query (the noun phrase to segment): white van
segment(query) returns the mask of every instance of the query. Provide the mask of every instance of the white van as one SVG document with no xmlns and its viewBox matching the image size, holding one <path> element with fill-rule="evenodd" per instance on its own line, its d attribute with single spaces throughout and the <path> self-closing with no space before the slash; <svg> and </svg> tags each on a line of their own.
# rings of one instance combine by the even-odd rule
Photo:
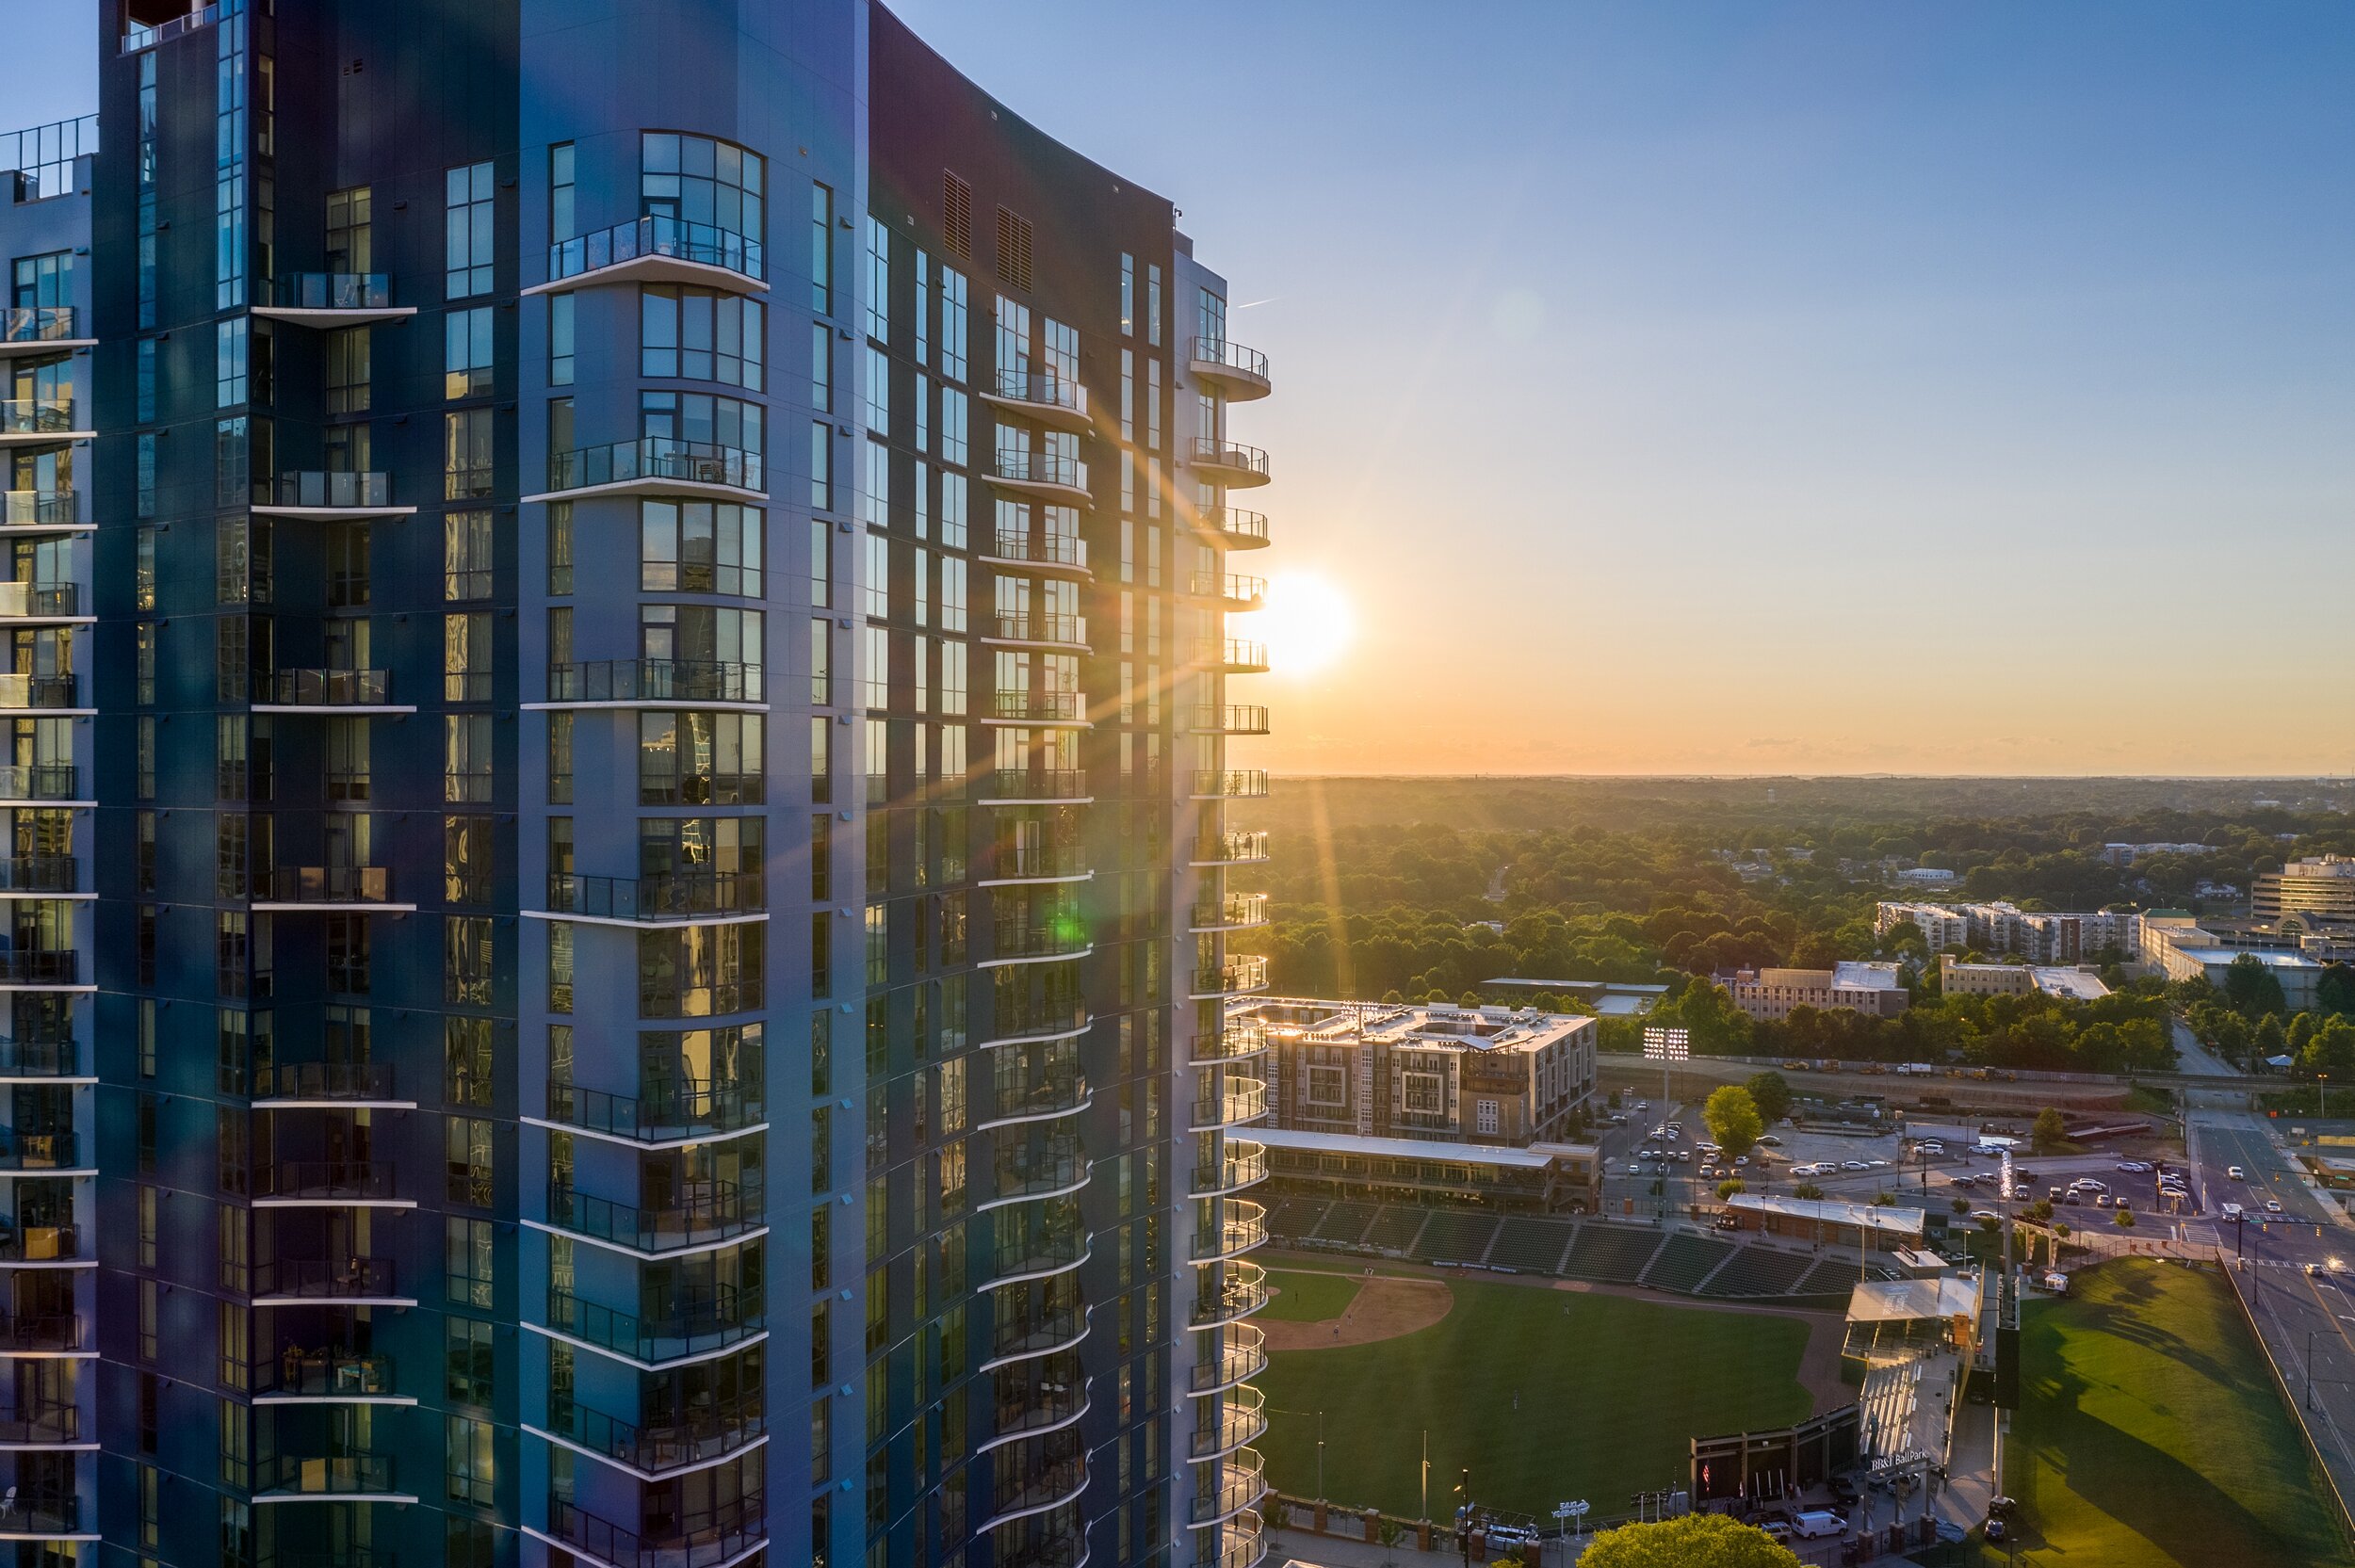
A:
<svg viewBox="0 0 2355 1568">
<path fill-rule="evenodd" d="M 1843 1535 L 1847 1529 L 1846 1522 L 1843 1516 L 1829 1511 L 1807 1511 L 1795 1515 L 1793 1528 L 1795 1534 L 1803 1538 L 1836 1537 Z"/>
</svg>

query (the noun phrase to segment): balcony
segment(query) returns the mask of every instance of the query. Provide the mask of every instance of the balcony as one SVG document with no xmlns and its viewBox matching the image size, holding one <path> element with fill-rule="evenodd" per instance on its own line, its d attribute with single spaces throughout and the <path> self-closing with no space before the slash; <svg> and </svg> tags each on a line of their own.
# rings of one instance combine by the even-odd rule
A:
<svg viewBox="0 0 2355 1568">
<path fill-rule="evenodd" d="M 665 873 L 631 879 L 551 873 L 547 881 L 547 911 L 551 915 L 626 925 L 645 925 L 765 918 L 765 884 L 762 873 L 698 870 Z"/>
<path fill-rule="evenodd" d="M 1086 1263 L 1092 1254 L 1089 1237 L 1075 1228 L 1047 1233 L 999 1245 L 995 1251 L 995 1272 L 990 1286 L 1002 1286 L 1072 1272 Z"/>
<path fill-rule="evenodd" d="M 1245 1386 L 1229 1390 L 1216 1405 L 1207 1407 L 1192 1437 L 1192 1461 L 1200 1462 L 1224 1457 L 1262 1436 L 1267 1427 L 1263 1395 L 1257 1389 Z"/>
<path fill-rule="evenodd" d="M 993 1542 L 991 1559 L 994 1568 L 1087 1568 L 1091 1559 L 1089 1542 L 1075 1514 L 1051 1530 L 1020 1541 L 1002 1544 Z"/>
<path fill-rule="evenodd" d="M 170 9 L 171 6 L 127 8 L 120 35 L 119 53 L 128 55 L 151 48 L 175 38 L 213 25 L 219 20 L 220 8 L 219 3 L 187 5 L 184 12 L 144 24 L 135 19 L 138 14 L 157 9 Z"/>
<path fill-rule="evenodd" d="M 0 399 L 0 445 L 33 445 L 95 438 L 93 430 L 77 428 L 75 401 L 68 397 Z"/>
<path fill-rule="evenodd" d="M 996 1171 L 996 1196 L 976 1203 L 976 1211 L 984 1211 L 1015 1203 L 1065 1195 L 1079 1191 L 1090 1182 L 1092 1162 L 1081 1150 L 1075 1135 L 1048 1140 L 1039 1146 L 1021 1145 L 999 1156 Z"/>
<path fill-rule="evenodd" d="M 27 1449 L 96 1447 L 95 1440 L 84 1442 L 80 1407 L 69 1400 L 36 1399 L 0 1412 L 0 1449 Z"/>
<path fill-rule="evenodd" d="M 96 525 L 78 521 L 76 493 L 70 490 L 13 490 L 0 493 L 0 525 L 25 532 L 90 531 Z"/>
<path fill-rule="evenodd" d="M 1204 650 L 1204 658 L 1227 674 L 1266 673 L 1271 668 L 1264 644 L 1253 640 L 1227 639 L 1222 644 L 1212 643 Z M 1260 709 L 1263 722 L 1265 710 Z"/>
<path fill-rule="evenodd" d="M 274 911 L 337 911 L 399 913 L 414 912 L 415 904 L 394 902 L 390 894 L 390 868 L 380 866 L 284 866 L 257 879 L 253 909 Z"/>
<path fill-rule="evenodd" d="M 1062 1367 L 1029 1364 L 995 1374 L 994 1433 L 978 1444 L 976 1452 L 987 1452 L 1017 1441 L 1046 1436 L 1073 1424 L 1087 1413 L 1091 1403 L 1086 1379 L 1080 1374 L 1076 1358 L 1068 1358 Z M 1036 1458 L 1036 1449 L 1024 1457 Z"/>
<path fill-rule="evenodd" d="M 1192 467 L 1204 481 L 1230 488 L 1254 488 L 1270 483 L 1268 455 L 1263 449 L 1213 437 L 1195 436 L 1190 448 Z"/>
<path fill-rule="evenodd" d="M 80 1519 L 79 1498 L 73 1495 L 43 1492 L 16 1497 L 9 1511 L 0 1513 L 0 1542 L 68 1541 L 97 1542 L 103 1539 L 95 1529 L 85 1529 Z M 68 1560 L 57 1557 L 34 1560 L 62 1562 Z"/>
<path fill-rule="evenodd" d="M 714 1084 L 696 1082 L 660 1086 L 652 1093 L 633 1097 L 551 1080 L 547 1087 L 547 1123 L 599 1138 L 646 1146 L 685 1144 L 756 1130 L 765 1124 L 765 1106 L 758 1089 L 733 1082 Z"/>
<path fill-rule="evenodd" d="M 1189 1196 L 1195 1199 L 1205 1199 L 1236 1194 L 1266 1180 L 1269 1174 L 1268 1154 L 1263 1145 L 1238 1138 L 1227 1142 L 1225 1158 L 1209 1172 L 1197 1172 Z"/>
<path fill-rule="evenodd" d="M 1260 351 L 1219 338 L 1196 336 L 1191 339 L 1187 368 L 1197 380 L 1212 382 L 1233 402 L 1254 401 L 1268 396 L 1272 391 L 1267 356 Z"/>
<path fill-rule="evenodd" d="M 1265 580 L 1259 577 L 1226 574 L 1197 574 L 1189 578 L 1189 594 L 1194 597 L 1218 601 L 1225 609 L 1241 612 L 1256 611 L 1263 606 L 1266 589 Z"/>
<path fill-rule="evenodd" d="M 1192 777 L 1191 797 L 1195 800 L 1264 798 L 1268 793 L 1268 775 L 1264 770 L 1245 769 L 1242 770 L 1195 770 Z"/>
<path fill-rule="evenodd" d="M 1092 1103 L 1092 1091 L 1083 1073 L 1075 1066 L 1055 1066 L 1033 1077 L 1027 1074 L 1007 1073 L 999 1075 L 996 1085 L 996 1109 L 977 1122 L 977 1131 L 1049 1120 L 1076 1113 Z"/>
<path fill-rule="evenodd" d="M 251 1296 L 255 1305 L 414 1305 L 415 1301 L 399 1294 L 396 1263 L 392 1258 L 338 1253 L 318 1258 L 281 1258 L 254 1266 L 251 1272 Z"/>
<path fill-rule="evenodd" d="M 253 1402 L 257 1404 L 315 1403 L 356 1403 L 415 1404 L 416 1397 L 396 1394 L 394 1360 L 386 1354 L 333 1347 L 305 1350 L 290 1344 L 275 1361 L 262 1363 L 253 1370 Z"/>
<path fill-rule="evenodd" d="M 1085 617 L 1031 612 L 998 612 L 983 619 L 980 641 L 1045 648 L 1087 651 L 1088 645 Z"/>
<path fill-rule="evenodd" d="M 674 1301 L 667 1313 L 653 1317 L 627 1314 L 551 1287 L 547 1301 L 547 1331 L 596 1348 L 645 1366 L 713 1354 L 766 1333 L 762 1293 L 722 1285 L 710 1291 Z"/>
<path fill-rule="evenodd" d="M 1190 1261 L 1198 1265 L 1230 1260 L 1265 1245 L 1269 1239 L 1262 1204 L 1232 1198 L 1226 1203 L 1231 1217 L 1220 1225 L 1196 1228 Z"/>
<path fill-rule="evenodd" d="M 726 1568 L 767 1541 L 765 1497 L 757 1492 L 714 1508 L 678 1516 L 674 1529 L 649 1536 L 588 1512 L 565 1498 L 549 1497 L 547 1538 L 593 1568 Z M 539 1534 L 527 1525 L 526 1534 Z"/>
<path fill-rule="evenodd" d="M 75 894 L 79 885 L 77 857 L 70 855 L 37 855 L 0 856 L 0 895 L 62 897 Z"/>
<path fill-rule="evenodd" d="M 549 666 L 546 703 L 523 704 L 526 708 L 609 707 L 707 707 L 746 711 L 766 711 L 764 667 L 758 664 L 664 659 L 616 659 Z"/>
<path fill-rule="evenodd" d="M 651 215 L 552 244 L 547 251 L 547 282 L 524 289 L 525 296 L 558 293 L 609 283 L 683 283 L 749 295 L 766 292 L 765 250 L 760 240 L 713 225 Z"/>
<path fill-rule="evenodd" d="M 980 1043 L 983 1047 L 1039 1043 L 1082 1034 L 1092 1020 L 1083 1000 L 1074 994 L 1055 994 L 1031 1002 L 1017 1002 L 1002 997 L 993 1007 L 993 1021 Z"/>
<path fill-rule="evenodd" d="M 1056 533 L 1015 533 L 1000 531 L 995 534 L 986 550 L 978 557 L 982 562 L 1001 571 L 1012 570 L 1090 577 L 1085 541 L 1075 535 Z"/>
<path fill-rule="evenodd" d="M 386 518 L 414 514 L 417 507 L 395 505 L 390 499 L 390 475 L 382 471 L 355 472 L 293 471 L 279 474 L 265 492 L 271 499 L 251 506 L 253 514 L 326 521 Z"/>
<path fill-rule="evenodd" d="M 1268 1110 L 1265 1083 L 1254 1079 L 1229 1076 L 1226 1092 L 1198 1098 L 1194 1104 L 1190 1130 L 1200 1132 L 1242 1125 L 1265 1118 Z"/>
<path fill-rule="evenodd" d="M 37 711 L 78 711 L 78 684 L 74 675 L 70 673 L 46 675 L 19 673 L 0 673 L 0 710 Z"/>
<path fill-rule="evenodd" d="M 1264 989 L 1268 983 L 1267 959 L 1255 955 L 1230 955 L 1223 963 L 1199 967 L 1194 971 L 1193 999 L 1203 1000 L 1224 995 L 1245 994 Z"/>
<path fill-rule="evenodd" d="M 984 722 L 1077 728 L 1093 728 L 1086 715 L 1086 700 L 1083 693 L 1068 691 L 999 690 L 995 690 Z"/>
<path fill-rule="evenodd" d="M 983 402 L 1054 428 L 1084 432 L 1092 428 L 1087 389 L 1077 380 L 1063 378 L 1052 372 L 1011 366 L 1000 368 L 993 384 L 985 384 L 979 396 Z"/>
<path fill-rule="evenodd" d="M 976 869 L 982 873 L 976 884 L 984 887 L 1014 885 L 1070 883 L 1089 880 L 1094 875 L 1086 847 L 1079 843 L 1018 842 L 1000 839 L 994 847 L 994 853 Z"/>
<path fill-rule="evenodd" d="M 95 1174 L 95 1165 L 81 1161 L 76 1135 L 72 1128 L 39 1129 L 0 1126 L 0 1174 L 52 1174 L 87 1170 Z"/>
<path fill-rule="evenodd" d="M 981 1528 L 987 1530 L 1047 1512 L 1077 1501 L 1086 1488 L 1088 1474 L 1083 1453 L 1074 1451 L 1050 1463 L 1024 1466 L 1015 1484 L 996 1497 L 993 1510 Z"/>
<path fill-rule="evenodd" d="M 639 1207 L 588 1195 L 553 1182 L 548 1190 L 548 1225 L 555 1229 L 650 1257 L 717 1245 L 765 1228 L 763 1207 L 757 1191 L 747 1198 L 734 1182 L 702 1181 L 690 1184 L 692 1193 L 683 1201 L 664 1207 Z"/>
<path fill-rule="evenodd" d="M 1197 933 L 1252 929 L 1269 924 L 1268 896 L 1264 894 L 1230 894 L 1218 898 L 1197 903 L 1191 912 L 1191 932 Z"/>
<path fill-rule="evenodd" d="M 349 716 L 414 714 L 414 704 L 395 704 L 390 699 L 390 673 L 382 669 L 350 670 L 312 667 L 281 669 L 257 679 L 253 711 Z"/>
<path fill-rule="evenodd" d="M 1263 1331 L 1240 1323 L 1217 1337 L 1199 1341 L 1199 1358 L 1189 1373 L 1188 1397 L 1205 1397 L 1240 1384 L 1263 1372 L 1270 1361 Z"/>
<path fill-rule="evenodd" d="M 998 920 L 993 928 L 994 946 L 992 957 L 980 961 L 983 968 L 1010 963 L 1038 962 L 1080 958 L 1092 951 L 1092 942 L 1084 925 L 1075 913 L 1065 912 L 1042 920 L 1028 917 Z"/>
<path fill-rule="evenodd" d="M 1200 1528 L 1215 1526 L 1257 1506 L 1268 1490 L 1262 1460 L 1256 1451 L 1246 1447 L 1231 1454 L 1214 1469 L 1206 1466 L 1196 1479 L 1190 1528 Z"/>
<path fill-rule="evenodd" d="M 1222 1525 L 1215 1539 L 1197 1551 L 1192 1568 L 1259 1568 L 1270 1556 L 1270 1544 L 1261 1521 L 1248 1511 Z"/>
<path fill-rule="evenodd" d="M 1195 1036 L 1188 1066 L 1198 1067 L 1241 1061 L 1265 1054 L 1269 1047 L 1264 1032 L 1256 1025 L 1228 1024 L 1214 1033 Z"/>
<path fill-rule="evenodd" d="M 764 456 L 741 448 L 660 437 L 643 437 L 550 455 L 547 493 L 522 497 L 526 503 L 579 498 L 592 495 L 705 495 L 726 499 L 766 501 Z"/>
<path fill-rule="evenodd" d="M 1079 459 L 1045 452 L 1028 452 L 1012 448 L 994 452 L 983 476 L 999 488 L 1065 505 L 1092 506 L 1086 463 Z"/>
<path fill-rule="evenodd" d="M 66 1312 L 50 1314 L 0 1316 L 0 1353 L 17 1356 L 68 1355 L 90 1348 L 88 1320 L 77 1313 Z"/>
<path fill-rule="evenodd" d="M 78 950 L 68 949 L 12 949 L 0 952 L 0 988 L 41 990 L 57 989 L 95 989 L 82 986 Z"/>
<path fill-rule="evenodd" d="M 265 1166 L 256 1173 L 255 1206 L 389 1207 L 414 1208 L 414 1201 L 397 1197 L 396 1162 L 371 1159 L 340 1159 L 333 1160 L 286 1160 Z"/>
<path fill-rule="evenodd" d="M 1198 867 L 1264 864 L 1269 858 L 1269 834 L 1264 831 L 1229 831 L 1201 835 L 1195 845 L 1189 865 Z"/>
<path fill-rule="evenodd" d="M 1204 1279 L 1193 1307 L 1190 1327 L 1196 1331 L 1216 1329 L 1238 1323 L 1264 1307 L 1270 1298 L 1265 1282 L 1265 1270 L 1248 1262 L 1232 1262 L 1223 1266 L 1219 1280 Z"/>
<path fill-rule="evenodd" d="M 1248 550 L 1267 547 L 1271 542 L 1267 517 L 1259 512 L 1227 507 L 1204 509 L 1197 516 L 1197 525 L 1201 530 L 1214 536 L 1218 543 L 1230 550 Z"/>
<path fill-rule="evenodd" d="M 1027 771 L 998 769 L 983 775 L 978 803 L 993 806 L 1012 806 L 1086 802 L 1090 800 L 1085 770 L 1040 768 Z"/>
<path fill-rule="evenodd" d="M 15 1267 L 74 1266 L 81 1261 L 78 1228 L 71 1224 L 12 1224 L 4 1217 L 0 1217 L 0 1265 Z"/>
<path fill-rule="evenodd" d="M 548 1431 L 567 1444 L 624 1464 L 649 1479 L 714 1463 L 761 1439 L 767 1432 L 761 1397 L 755 1392 L 691 1419 L 636 1425 L 574 1400 L 550 1396 Z"/>
<path fill-rule="evenodd" d="M 21 622 L 79 622 L 95 620 L 94 616 L 81 613 L 77 585 L 70 583 L 14 582 L 0 582 L 0 620 Z"/>
<path fill-rule="evenodd" d="M 997 1367 L 1040 1357 L 1074 1348 L 1088 1335 L 1091 1321 L 1085 1309 L 1074 1305 L 1019 1315 L 993 1324 L 991 1356 L 978 1370 L 987 1372 Z"/>
<path fill-rule="evenodd" d="M 414 1503 L 417 1497 L 395 1491 L 393 1455 L 351 1448 L 340 1454 L 312 1458 L 284 1454 L 255 1463 L 253 1501 L 259 1503 L 302 1500 L 350 1500 Z"/>
<path fill-rule="evenodd" d="M 307 272 L 284 275 L 270 282 L 250 313 L 255 316 L 328 329 L 365 326 L 416 315 L 416 307 L 397 307 L 391 304 L 388 276 L 382 273 Z"/>
<path fill-rule="evenodd" d="M 68 1034 L 53 1037 L 45 1034 L 0 1038 L 0 1082 L 83 1077 L 79 1043 Z"/>
<path fill-rule="evenodd" d="M 1252 704 L 1200 705 L 1193 709 L 1188 721 L 1189 733 L 1234 736 L 1264 736 L 1270 734 L 1270 712 L 1265 705 Z"/>
<path fill-rule="evenodd" d="M 0 310 L 0 360 L 51 355 L 96 346 L 96 338 L 79 335 L 76 309 L 69 306 L 16 307 Z"/>
<path fill-rule="evenodd" d="M 255 1106 L 281 1108 L 370 1107 L 388 1108 L 413 1108 L 415 1102 L 398 1097 L 393 1062 L 296 1062 L 261 1065 L 253 1070 L 252 1088 Z"/>
</svg>

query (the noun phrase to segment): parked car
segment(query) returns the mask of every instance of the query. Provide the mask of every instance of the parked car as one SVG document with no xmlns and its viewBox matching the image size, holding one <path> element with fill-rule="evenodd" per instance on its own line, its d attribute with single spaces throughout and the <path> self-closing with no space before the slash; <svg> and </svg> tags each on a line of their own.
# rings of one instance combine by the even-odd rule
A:
<svg viewBox="0 0 2355 1568">
<path fill-rule="evenodd" d="M 1840 1162 L 1840 1169 L 1844 1172 L 1858 1172 L 1866 1171 L 1870 1169 L 1867 1163 L 1861 1160 L 1851 1159 Z"/>
<path fill-rule="evenodd" d="M 1778 1135 L 1771 1134 L 1762 1134 L 1755 1140 L 1759 1145 L 1766 1147 L 1781 1147 L 1782 1141 Z"/>
</svg>

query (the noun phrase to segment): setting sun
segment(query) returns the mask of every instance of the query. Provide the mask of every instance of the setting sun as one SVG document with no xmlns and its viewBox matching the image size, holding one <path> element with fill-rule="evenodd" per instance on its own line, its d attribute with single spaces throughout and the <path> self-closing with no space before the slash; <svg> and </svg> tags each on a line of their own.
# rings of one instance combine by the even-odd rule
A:
<svg viewBox="0 0 2355 1568">
<path fill-rule="evenodd" d="M 1274 671 L 1285 675 L 1314 674 L 1329 667 L 1346 651 L 1354 638 L 1354 617 L 1348 598 L 1331 581 L 1313 575 L 1285 574 L 1269 582 L 1260 610 L 1235 618 L 1235 634 L 1265 643 Z"/>
</svg>

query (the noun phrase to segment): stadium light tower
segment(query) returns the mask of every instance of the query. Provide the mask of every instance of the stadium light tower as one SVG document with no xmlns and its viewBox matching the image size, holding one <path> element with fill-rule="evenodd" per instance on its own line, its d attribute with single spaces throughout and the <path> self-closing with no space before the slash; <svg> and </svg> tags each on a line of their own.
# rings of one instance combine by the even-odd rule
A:
<svg viewBox="0 0 2355 1568">
<path fill-rule="evenodd" d="M 1643 1055 L 1648 1059 L 1657 1059 L 1662 1065 L 1663 1084 L 1659 1116 L 1663 1124 L 1668 1119 L 1670 1105 L 1670 1073 L 1672 1064 L 1689 1060 L 1689 1034 L 1683 1027 L 1648 1026 L 1644 1031 Z M 1674 1165 L 1672 1161 L 1663 1169 L 1661 1185 L 1661 1218 L 1665 1229 L 1671 1204 L 1669 1189 Z"/>
</svg>

